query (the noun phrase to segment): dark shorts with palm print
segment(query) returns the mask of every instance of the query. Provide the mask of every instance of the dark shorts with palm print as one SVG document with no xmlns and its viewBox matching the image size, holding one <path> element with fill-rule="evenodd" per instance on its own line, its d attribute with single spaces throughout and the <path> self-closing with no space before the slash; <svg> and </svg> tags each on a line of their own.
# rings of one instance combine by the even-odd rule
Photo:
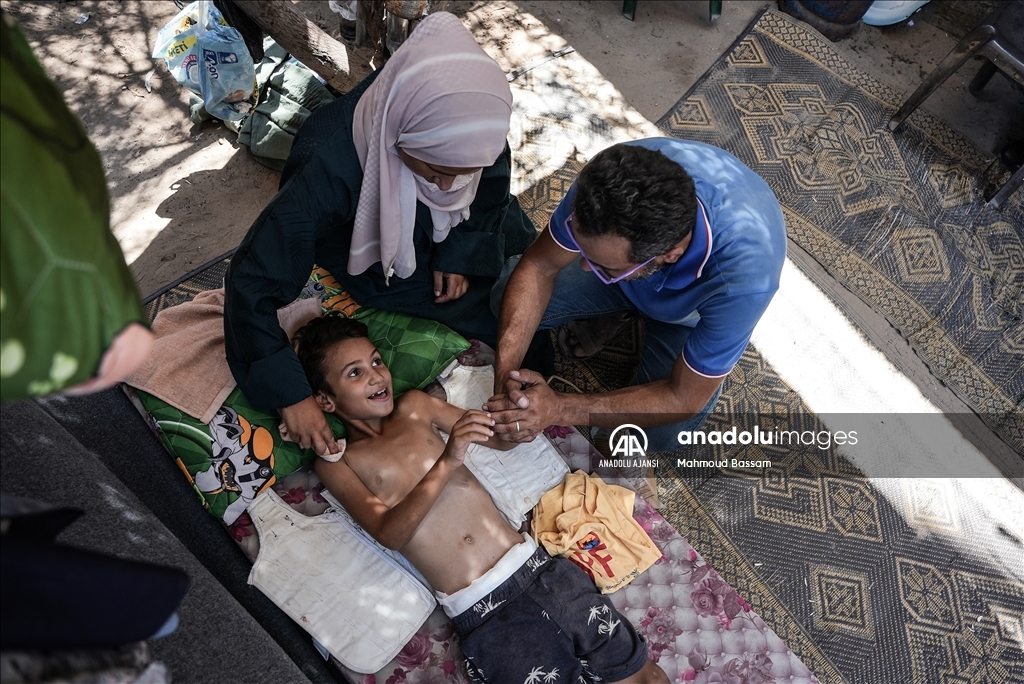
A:
<svg viewBox="0 0 1024 684">
<path fill-rule="evenodd" d="M 550 557 L 541 547 L 510 577 L 489 594 L 452 620 L 459 635 L 469 677 L 473 682 L 529 684 L 592 682 L 612 682 L 624 679 L 639 671 L 648 659 L 648 646 L 625 617 L 618 613 L 607 596 L 601 594 L 587 574 L 567 559 Z"/>
</svg>

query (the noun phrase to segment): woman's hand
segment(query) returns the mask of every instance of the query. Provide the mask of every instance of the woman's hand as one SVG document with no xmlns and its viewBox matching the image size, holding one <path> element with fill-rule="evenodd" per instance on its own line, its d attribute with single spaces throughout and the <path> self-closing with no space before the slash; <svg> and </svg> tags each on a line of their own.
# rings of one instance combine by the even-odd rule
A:
<svg viewBox="0 0 1024 684">
<path fill-rule="evenodd" d="M 286 439 L 297 443 L 303 448 L 312 448 L 319 457 L 337 453 L 338 445 L 322 411 L 312 395 L 297 403 L 280 410 L 285 429 L 282 436 Z"/>
<path fill-rule="evenodd" d="M 433 280 L 435 299 L 435 303 L 443 303 L 455 300 L 461 297 L 467 292 L 469 284 L 468 279 L 465 275 L 433 271 Z"/>
</svg>

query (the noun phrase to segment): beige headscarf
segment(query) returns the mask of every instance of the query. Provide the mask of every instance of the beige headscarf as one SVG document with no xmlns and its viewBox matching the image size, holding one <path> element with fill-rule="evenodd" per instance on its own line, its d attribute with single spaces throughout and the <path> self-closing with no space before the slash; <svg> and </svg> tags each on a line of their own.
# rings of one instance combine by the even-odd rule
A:
<svg viewBox="0 0 1024 684">
<path fill-rule="evenodd" d="M 453 14 L 441 12 L 426 17 L 382 69 L 381 73 L 356 104 L 352 135 L 364 174 L 357 208 L 348 265 L 349 274 L 358 274 L 380 261 L 386 276 L 409 277 L 416 268 L 413 239 L 417 198 L 431 209 L 434 242 L 445 240 L 451 227 L 466 219 L 480 181 L 480 171 L 463 188 L 452 192 L 432 191 L 422 187 L 398 156 L 397 145 L 417 159 L 435 165 L 460 168 L 484 168 L 493 164 L 504 149 L 509 128 L 512 97 L 506 78 L 499 66 L 479 47 L 472 35 Z"/>
</svg>

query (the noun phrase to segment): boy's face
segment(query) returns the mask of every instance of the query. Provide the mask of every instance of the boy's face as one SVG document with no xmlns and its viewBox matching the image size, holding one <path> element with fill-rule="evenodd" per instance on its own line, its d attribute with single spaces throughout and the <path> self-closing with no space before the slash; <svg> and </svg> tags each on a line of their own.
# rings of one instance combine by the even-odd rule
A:
<svg viewBox="0 0 1024 684">
<path fill-rule="evenodd" d="M 324 363 L 325 376 L 333 396 L 318 395 L 317 400 L 323 410 L 337 414 L 345 420 L 381 418 L 389 415 L 394 409 L 391 374 L 384 364 L 378 351 L 368 338 L 353 338 L 337 342 L 326 353 Z"/>
</svg>

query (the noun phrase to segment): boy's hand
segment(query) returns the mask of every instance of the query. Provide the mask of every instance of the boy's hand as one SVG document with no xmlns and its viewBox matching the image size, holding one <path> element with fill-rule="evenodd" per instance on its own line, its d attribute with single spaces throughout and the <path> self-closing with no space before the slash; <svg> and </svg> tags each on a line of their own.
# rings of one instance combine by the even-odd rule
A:
<svg viewBox="0 0 1024 684">
<path fill-rule="evenodd" d="M 470 443 L 481 443 L 485 442 L 494 435 L 493 427 L 494 422 L 489 413 L 477 410 L 468 410 L 463 415 L 453 426 L 445 449 L 442 455 L 453 467 L 461 466 L 464 462 L 466 452 Z"/>
<path fill-rule="evenodd" d="M 282 435 L 284 439 L 298 443 L 300 447 L 307 449 L 313 449 L 318 456 L 324 456 L 338 452 L 338 445 L 322 411 L 312 396 L 311 396 L 297 403 L 280 410 L 285 428 Z"/>
</svg>

